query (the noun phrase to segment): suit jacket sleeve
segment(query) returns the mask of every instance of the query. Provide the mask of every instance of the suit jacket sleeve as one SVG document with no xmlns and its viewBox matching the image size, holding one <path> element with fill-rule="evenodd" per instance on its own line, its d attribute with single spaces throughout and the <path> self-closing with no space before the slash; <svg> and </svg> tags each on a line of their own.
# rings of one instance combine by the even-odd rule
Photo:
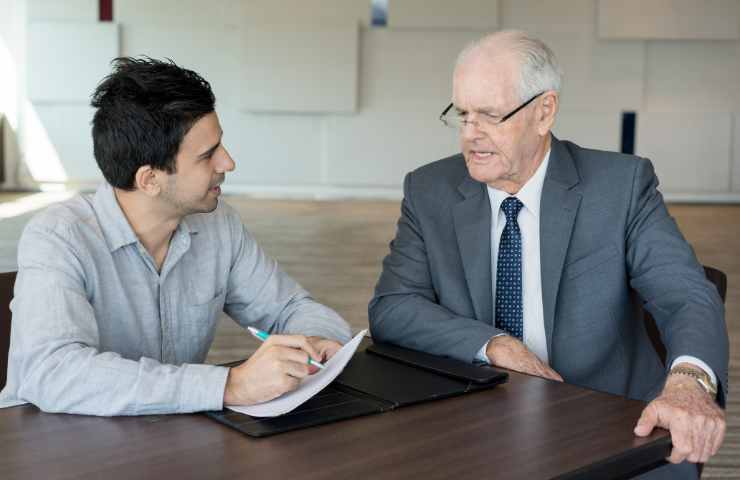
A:
<svg viewBox="0 0 740 480">
<path fill-rule="evenodd" d="M 471 363 L 476 361 L 476 355 L 480 349 L 490 338 L 504 332 L 482 321 L 458 315 L 438 303 L 438 296 L 427 251 L 427 242 L 434 238 L 425 239 L 424 225 L 415 201 L 418 197 L 414 189 L 413 172 L 407 175 L 404 182 L 404 195 L 396 235 L 390 246 L 390 252 L 383 261 L 383 269 L 375 290 L 375 294 L 369 305 L 369 323 L 373 338 L 380 342 L 389 342 L 434 354 L 448 356 Z M 419 209 L 423 208 L 430 209 L 430 205 L 418 205 Z"/>
<path fill-rule="evenodd" d="M 723 405 L 727 393 L 728 359 L 728 341 L 723 304 L 716 288 L 707 278 L 693 251 L 680 232 L 674 220 L 667 211 L 661 195 L 657 190 L 658 182 L 651 163 L 642 159 L 636 164 L 626 236 L 626 258 L 630 276 L 630 284 L 645 301 L 645 308 L 653 315 L 667 350 L 666 364 L 670 366 L 679 355 L 690 355 L 705 361 L 716 374 L 719 382 L 718 401 Z"/>
</svg>

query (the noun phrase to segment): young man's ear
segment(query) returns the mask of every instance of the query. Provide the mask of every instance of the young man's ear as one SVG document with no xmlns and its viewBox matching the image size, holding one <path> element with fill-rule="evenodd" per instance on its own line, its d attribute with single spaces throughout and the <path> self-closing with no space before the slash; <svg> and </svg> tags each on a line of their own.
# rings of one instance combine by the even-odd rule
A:
<svg viewBox="0 0 740 480">
<path fill-rule="evenodd" d="M 161 182 L 164 181 L 160 172 L 154 169 L 149 165 L 140 166 L 136 172 L 134 181 L 136 189 L 141 191 L 146 194 L 152 196 L 157 196 L 161 191 Z"/>
</svg>

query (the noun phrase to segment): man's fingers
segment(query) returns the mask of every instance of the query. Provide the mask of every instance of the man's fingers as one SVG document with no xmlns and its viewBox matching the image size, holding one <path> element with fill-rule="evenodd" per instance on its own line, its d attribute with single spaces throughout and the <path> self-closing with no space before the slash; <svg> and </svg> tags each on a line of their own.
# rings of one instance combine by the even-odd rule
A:
<svg viewBox="0 0 740 480">
<path fill-rule="evenodd" d="M 271 342 L 269 344 L 289 347 L 302 350 L 308 354 L 316 361 L 320 361 L 320 356 L 314 347 L 304 335 L 271 335 L 266 343 Z"/>
<path fill-rule="evenodd" d="M 281 394 L 294 390 L 297 388 L 300 382 L 300 379 L 292 375 L 288 374 L 289 375 L 283 375 L 280 380 L 280 389 L 282 390 Z"/>
<path fill-rule="evenodd" d="M 718 431 L 718 426 L 714 420 L 709 419 L 705 428 L 705 433 L 703 445 L 700 453 L 698 463 L 706 463 L 712 455 L 712 450 L 714 443 L 714 439 L 716 438 Z"/>
<path fill-rule="evenodd" d="M 698 419 L 693 421 L 690 425 L 691 450 L 687 458 L 688 461 L 692 463 L 698 463 L 701 459 L 706 437 L 705 425 L 704 424 L 703 419 Z"/>
<path fill-rule="evenodd" d="M 328 360 L 332 358 L 342 347 L 339 343 L 334 341 L 326 340 L 324 343 L 323 355 L 324 355 L 323 359 Z"/>
<path fill-rule="evenodd" d="M 558 372 L 551 368 L 548 368 L 548 369 L 550 373 L 550 378 L 556 381 L 562 382 L 564 381 L 562 377 Z"/>
<path fill-rule="evenodd" d="M 683 462 L 690 455 L 692 450 L 691 433 L 681 428 L 671 430 L 671 437 L 673 445 L 673 448 L 670 455 L 667 460 L 671 463 L 676 464 Z"/>
<path fill-rule="evenodd" d="M 299 363 L 292 361 L 283 361 L 282 364 L 282 372 L 294 378 L 299 380 L 304 378 L 310 374 L 310 369 L 308 363 Z"/>
<path fill-rule="evenodd" d="M 721 418 L 718 422 L 715 437 L 714 435 L 711 451 L 711 455 L 713 456 L 717 454 L 720 448 L 725 436 L 726 430 L 726 422 L 724 418 Z"/>
<path fill-rule="evenodd" d="M 309 356 L 306 352 L 295 348 L 280 346 L 274 346 L 278 361 L 279 360 L 287 364 L 293 364 L 301 367 L 307 372 L 303 375 L 292 375 L 301 378 L 309 374 L 308 364 Z"/>
<path fill-rule="evenodd" d="M 333 357 L 336 352 L 340 350 L 342 346 L 341 344 L 335 341 L 319 337 L 309 337 L 309 341 L 319 353 L 321 362 L 326 361 Z"/>
<path fill-rule="evenodd" d="M 652 401 L 643 411 L 638 421 L 634 430 L 635 434 L 642 437 L 649 435 L 657 424 L 658 420 L 657 409 Z"/>
</svg>

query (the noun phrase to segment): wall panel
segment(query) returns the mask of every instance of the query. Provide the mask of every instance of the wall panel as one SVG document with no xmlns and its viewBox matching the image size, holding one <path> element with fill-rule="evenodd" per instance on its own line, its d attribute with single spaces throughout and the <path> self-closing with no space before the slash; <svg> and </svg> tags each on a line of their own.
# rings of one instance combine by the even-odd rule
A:
<svg viewBox="0 0 740 480">
<path fill-rule="evenodd" d="M 26 0 L 27 16 L 28 20 L 32 22 L 37 21 L 82 21 L 93 22 L 97 21 L 99 17 L 98 0 Z"/>
<path fill-rule="evenodd" d="M 651 159 L 661 182 L 661 190 L 665 192 L 713 193 L 730 191 L 731 119 L 729 114 L 695 113 L 675 113 L 639 112 L 637 127 L 636 153 Z"/>
<path fill-rule="evenodd" d="M 458 132 L 445 127 L 436 119 L 420 112 L 406 111 L 393 112 L 384 111 L 380 112 L 367 112 L 359 116 L 346 118 L 332 117 L 327 119 L 328 183 L 336 185 L 374 186 L 401 187 L 404 176 L 407 172 L 425 164 L 459 152 Z"/>
<path fill-rule="evenodd" d="M 396 111 L 400 109 L 421 110 L 436 118 L 452 97 L 452 75 L 457 55 L 464 46 L 484 34 L 484 31 L 441 31 L 431 35 L 427 31 L 387 29 L 374 29 L 362 31 L 361 54 L 361 87 L 360 114 L 367 108 L 375 110 Z"/>
<path fill-rule="evenodd" d="M 569 140 L 583 147 L 602 150 L 619 151 L 621 142 L 621 112 L 616 111 L 610 112 L 595 112 L 563 111 L 558 114 L 553 132 L 560 140 Z"/>
<path fill-rule="evenodd" d="M 353 25 L 358 24 L 369 25 L 371 14 L 371 0 L 243 0 L 242 5 L 243 13 L 249 25 L 259 25 L 281 23 L 312 25 L 332 24 L 339 25 Z"/>
<path fill-rule="evenodd" d="M 457 0 L 453 2 L 446 0 L 388 0 L 388 26 L 395 28 L 413 28 L 436 29 L 440 28 L 453 29 L 482 29 L 495 30 L 498 26 L 498 0 Z"/>
<path fill-rule="evenodd" d="M 564 71 L 561 104 L 563 110 L 592 111 L 636 110 L 642 107 L 645 47 L 643 42 L 611 42 L 599 41 L 586 36 L 569 36 L 557 34 L 543 35 L 543 39 L 554 52 Z"/>
<path fill-rule="evenodd" d="M 33 142 L 44 142 L 44 136 L 48 134 L 48 139 L 53 147 L 53 151 L 47 151 L 43 148 L 36 149 L 32 147 L 31 154 L 34 158 L 29 159 L 34 177 L 38 181 L 58 181 L 59 166 L 54 154 L 61 160 L 64 173 L 68 182 L 75 183 L 94 184 L 102 180 L 102 175 L 94 159 L 91 131 L 91 121 L 94 112 L 92 108 L 85 105 L 51 105 L 37 104 L 32 107 L 35 113 L 26 115 L 26 120 L 33 123 L 39 122 L 38 126 L 30 127 L 35 130 L 40 126 L 46 132 L 32 131 L 27 132 L 33 135 Z"/>
<path fill-rule="evenodd" d="M 736 193 L 740 194 L 740 114 L 736 113 L 733 116 L 733 160 L 731 168 L 732 172 L 732 191 Z"/>
<path fill-rule="evenodd" d="M 726 112 L 740 109 L 740 65 L 739 46 L 738 42 L 720 41 L 648 41 L 645 95 L 645 108 L 649 111 Z"/>
<path fill-rule="evenodd" d="M 501 28 L 524 30 L 534 35 L 554 34 L 558 35 L 581 36 L 586 35 L 590 37 L 595 36 L 595 28 L 596 4 L 595 0 L 571 0 L 565 1 L 539 0 L 500 0 L 500 10 Z"/>
<path fill-rule="evenodd" d="M 113 19 L 121 24 L 130 25 L 156 25 L 163 29 L 175 26 L 191 26 L 199 28 L 215 28 L 221 25 L 228 25 L 241 26 L 245 20 L 242 0 L 213 0 L 206 2 L 199 0 L 113 0 Z"/>
<path fill-rule="evenodd" d="M 157 26 L 145 24 L 137 25 L 122 25 L 122 55 L 145 55 L 159 59 L 169 58 L 184 67 L 195 71 L 209 81 L 216 96 L 217 104 L 235 108 L 239 101 L 242 90 L 246 87 L 238 79 L 242 49 L 240 31 L 234 27 L 202 28 L 174 26 L 164 30 Z"/>
<path fill-rule="evenodd" d="M 248 27 L 245 34 L 242 107 L 250 111 L 283 112 L 352 112 L 356 110 L 357 102 L 359 32 L 357 25 L 340 26 L 266 25 Z"/>
<path fill-rule="evenodd" d="M 238 185 L 314 185 L 321 182 L 322 168 L 321 162 L 323 137 L 322 130 L 322 122 L 321 117 L 256 114 L 245 113 L 232 108 L 217 108 L 224 133 L 223 142 L 235 161 L 236 167 L 234 172 L 227 174 L 227 186 Z"/>
<path fill-rule="evenodd" d="M 614 39 L 740 39 L 740 27 L 738 21 L 740 14 L 740 4 L 735 0 L 599 0 L 598 9 L 598 29 L 600 38 Z"/>
<path fill-rule="evenodd" d="M 36 22 L 29 25 L 28 36 L 28 68 L 27 77 L 29 98 L 37 102 L 76 102 L 87 103 L 98 82 L 110 72 L 110 61 L 119 55 L 118 25 L 113 23 L 41 22 Z"/>
</svg>

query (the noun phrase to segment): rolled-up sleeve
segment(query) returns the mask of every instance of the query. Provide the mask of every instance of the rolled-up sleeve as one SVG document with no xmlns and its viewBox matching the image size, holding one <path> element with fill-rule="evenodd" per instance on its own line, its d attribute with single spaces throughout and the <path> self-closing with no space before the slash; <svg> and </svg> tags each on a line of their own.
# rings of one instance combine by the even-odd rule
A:
<svg viewBox="0 0 740 480">
<path fill-rule="evenodd" d="M 260 247 L 243 225 L 237 214 L 232 210 L 229 215 L 233 261 L 229 278 L 225 312 L 243 326 L 254 326 L 273 333 L 291 333 L 324 337 L 346 343 L 351 337 L 351 332 L 347 323 L 332 309 L 314 300 L 307 291 L 281 269 L 275 260 L 268 256 Z"/>
</svg>

